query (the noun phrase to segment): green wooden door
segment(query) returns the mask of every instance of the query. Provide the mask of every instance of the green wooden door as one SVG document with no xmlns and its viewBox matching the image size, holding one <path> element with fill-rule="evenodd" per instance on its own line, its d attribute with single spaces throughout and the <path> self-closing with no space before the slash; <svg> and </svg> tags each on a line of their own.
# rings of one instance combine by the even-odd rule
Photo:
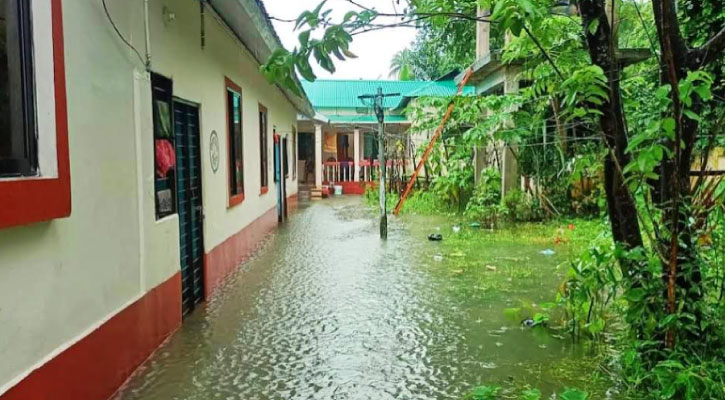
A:
<svg viewBox="0 0 725 400">
<path fill-rule="evenodd" d="M 199 303 L 203 300 L 204 293 L 203 262 L 204 249 L 203 242 L 203 219 L 201 165 L 199 122 L 199 111 L 197 106 L 192 104 L 174 99 L 174 123 L 175 145 L 177 165 L 176 169 L 177 185 L 177 203 L 179 219 L 180 246 L 182 285 L 182 310 L 184 315 L 188 314 Z"/>
</svg>

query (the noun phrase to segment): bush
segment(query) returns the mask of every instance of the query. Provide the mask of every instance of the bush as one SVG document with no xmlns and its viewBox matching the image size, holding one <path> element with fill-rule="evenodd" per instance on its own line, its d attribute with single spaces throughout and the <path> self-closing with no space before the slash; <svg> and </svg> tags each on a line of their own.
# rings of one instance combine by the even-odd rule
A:
<svg viewBox="0 0 725 400">
<path fill-rule="evenodd" d="M 501 204 L 501 176 L 499 171 L 494 168 L 488 168 L 482 171 L 480 184 L 474 190 L 473 194 L 466 207 L 464 215 L 480 222 L 487 226 L 493 226 L 498 225 L 499 219 L 504 213 L 505 209 Z"/>
<path fill-rule="evenodd" d="M 533 198 L 522 191 L 517 189 L 510 192 L 504 198 L 503 203 L 506 213 L 507 218 L 511 221 L 518 222 L 524 222 L 539 221 L 543 219 L 545 213 L 538 200 Z"/>
</svg>

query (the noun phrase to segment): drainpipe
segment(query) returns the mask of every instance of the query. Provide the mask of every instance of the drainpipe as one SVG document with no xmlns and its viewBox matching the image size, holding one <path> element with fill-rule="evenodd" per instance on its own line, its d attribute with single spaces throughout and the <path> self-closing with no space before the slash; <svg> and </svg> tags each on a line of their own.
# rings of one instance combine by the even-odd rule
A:
<svg viewBox="0 0 725 400">
<path fill-rule="evenodd" d="M 151 47 L 150 38 L 149 15 L 149 0 L 144 0 L 144 22 L 145 36 L 146 58 L 146 70 L 150 72 L 151 66 Z"/>
</svg>

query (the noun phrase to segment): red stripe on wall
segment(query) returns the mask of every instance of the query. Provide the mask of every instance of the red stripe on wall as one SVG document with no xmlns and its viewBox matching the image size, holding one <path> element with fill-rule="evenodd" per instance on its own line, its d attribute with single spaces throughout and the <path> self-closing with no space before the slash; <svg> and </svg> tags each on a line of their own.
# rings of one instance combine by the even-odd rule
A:
<svg viewBox="0 0 725 400">
<path fill-rule="evenodd" d="M 227 239 L 222 243 L 205 254 L 204 267 L 204 291 L 205 299 L 208 299 L 214 289 L 223 283 L 225 277 L 235 270 L 242 262 L 252 254 L 256 247 L 269 232 L 277 226 L 277 213 L 276 207 L 271 209 L 248 225 L 240 231 Z"/>
<path fill-rule="evenodd" d="M 295 194 L 290 196 L 287 199 L 288 207 L 288 211 L 292 212 L 293 211 L 297 210 L 298 206 L 298 196 L 299 195 Z"/>
<path fill-rule="evenodd" d="M 39 368 L 3 395 L 0 395 L 0 400 L 107 400 L 166 338 L 181 325 L 181 276 L 179 272 L 110 319 L 97 329 Z"/>
<path fill-rule="evenodd" d="M 223 283 L 225 278 L 231 273 L 245 260 L 251 256 L 263 238 L 277 226 L 277 208 L 274 207 L 248 225 L 236 234 L 230 237 L 209 252 L 205 254 L 204 267 L 204 291 L 205 299 L 209 298 L 214 289 Z M 296 211 L 298 204 L 298 198 L 296 194 L 288 197 L 288 211 Z"/>
</svg>

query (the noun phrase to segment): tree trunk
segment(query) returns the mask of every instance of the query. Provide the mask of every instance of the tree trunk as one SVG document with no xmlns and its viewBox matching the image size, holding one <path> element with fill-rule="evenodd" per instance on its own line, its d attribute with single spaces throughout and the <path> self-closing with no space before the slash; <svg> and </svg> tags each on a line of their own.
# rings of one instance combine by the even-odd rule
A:
<svg viewBox="0 0 725 400">
<path fill-rule="evenodd" d="M 643 245 L 635 201 L 624 182 L 623 169 L 630 161 L 629 155 L 625 152 L 628 145 L 628 140 L 620 90 L 621 68 L 616 58 L 616 49 L 604 2 L 595 0 L 581 0 L 579 4 L 584 30 L 591 59 L 593 63 L 601 68 L 607 76 L 609 91 L 609 100 L 596 108 L 601 112 L 600 124 L 606 145 L 609 151 L 605 161 L 605 188 L 608 210 L 614 241 L 627 249 L 632 249 Z M 595 19 L 598 23 L 597 29 L 593 34 L 589 29 Z M 627 271 L 630 276 L 637 271 Z M 624 265 L 626 269 L 632 265 Z"/>
<path fill-rule="evenodd" d="M 674 2 L 670 0 L 653 0 L 655 18 L 662 55 L 660 64 L 662 80 L 671 86 L 672 114 L 676 123 L 675 140 L 667 143 L 674 156 L 663 159 L 660 180 L 660 204 L 663 209 L 663 223 L 670 235 L 659 246 L 668 249 L 669 260 L 664 269 L 663 278 L 667 287 L 668 313 L 677 313 L 677 292 L 684 293 L 687 297 L 685 302 L 686 312 L 692 312 L 699 320 L 701 316 L 695 303 L 702 299 L 703 291 L 701 287 L 702 277 L 693 240 L 693 236 L 688 227 L 691 202 L 691 184 L 690 171 L 692 163 L 694 146 L 698 128 L 698 122 L 683 115 L 683 105 L 680 99 L 679 82 L 687 77 L 693 62 L 690 51 L 681 34 Z M 674 347 L 675 332 L 671 329 L 667 335 L 667 347 Z M 694 101 L 690 109 L 696 113 L 700 112 L 702 107 L 700 101 Z"/>
</svg>

